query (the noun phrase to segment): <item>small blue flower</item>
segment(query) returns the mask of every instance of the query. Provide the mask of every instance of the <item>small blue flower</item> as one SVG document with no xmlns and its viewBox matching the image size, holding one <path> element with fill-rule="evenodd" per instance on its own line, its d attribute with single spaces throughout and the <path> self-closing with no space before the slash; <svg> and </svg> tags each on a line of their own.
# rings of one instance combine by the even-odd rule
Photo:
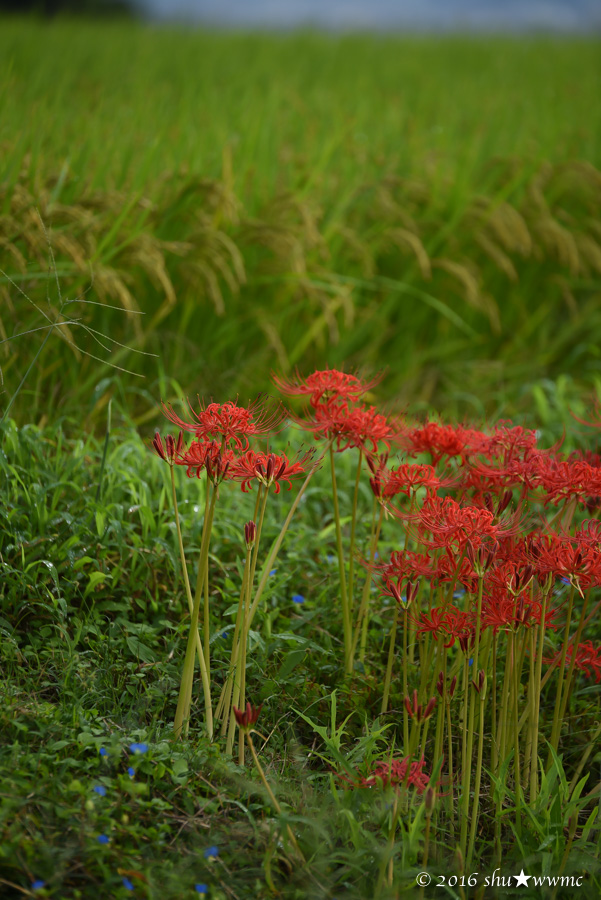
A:
<svg viewBox="0 0 601 900">
<path fill-rule="evenodd" d="M 461 587 L 460 587 L 454 592 L 453 597 L 455 599 L 459 599 L 466 594 L 465 588 Z"/>
<path fill-rule="evenodd" d="M 133 884 L 128 878 L 124 877 L 122 880 L 123 885 L 127 890 L 132 891 L 134 890 L 134 886 Z"/>
<path fill-rule="evenodd" d="M 208 892 L 208 887 L 205 883 L 201 883 L 199 884 L 195 884 L 195 891 L 200 894 L 207 894 Z"/>
<path fill-rule="evenodd" d="M 133 742 L 135 743 L 130 744 L 129 748 L 132 753 L 138 753 L 142 754 L 147 752 L 149 746 L 145 743 L 137 743 Z"/>
<path fill-rule="evenodd" d="M 32 890 L 39 890 L 43 888 L 44 888 L 45 884 L 44 880 L 38 879 L 33 882 L 31 886 Z"/>
<path fill-rule="evenodd" d="M 101 834 L 97 836 L 97 840 L 100 844 L 104 845 L 108 844 L 110 840 L 108 836 L 104 834 Z"/>
<path fill-rule="evenodd" d="M 104 757 L 108 756 L 109 754 L 105 747 L 101 747 L 99 751 L 100 755 Z"/>
<path fill-rule="evenodd" d="M 468 666 L 472 666 L 473 664 L 473 658 L 470 658 L 468 662 Z"/>
<path fill-rule="evenodd" d="M 561 580 L 565 585 L 570 585 L 571 583 L 568 577 L 561 577 L 560 581 Z"/>
<path fill-rule="evenodd" d="M 292 601 L 296 604 L 302 604 L 305 602 L 305 598 L 303 595 L 299 594 L 294 594 L 292 597 Z"/>
<path fill-rule="evenodd" d="M 329 564 L 330 564 L 334 563 L 335 559 L 334 555 L 332 554 L 327 554 L 326 559 Z"/>
<path fill-rule="evenodd" d="M 269 573 L 270 576 L 272 576 L 276 574 L 277 572 L 277 567 L 276 569 L 272 569 Z"/>
<path fill-rule="evenodd" d="M 95 785 L 93 789 L 95 793 L 103 797 L 106 796 L 107 791 L 106 787 L 105 787 L 101 785 Z"/>
<path fill-rule="evenodd" d="M 127 771 L 130 776 L 131 777 L 133 778 L 135 774 L 135 769 L 132 767 L 128 767 Z"/>
<path fill-rule="evenodd" d="M 223 631 L 220 636 L 222 639 L 226 639 L 228 635 L 228 631 L 227 629 Z"/>
<path fill-rule="evenodd" d="M 203 851 L 204 858 L 209 859 L 215 859 L 218 855 L 219 851 L 217 846 L 211 846 Z"/>
</svg>

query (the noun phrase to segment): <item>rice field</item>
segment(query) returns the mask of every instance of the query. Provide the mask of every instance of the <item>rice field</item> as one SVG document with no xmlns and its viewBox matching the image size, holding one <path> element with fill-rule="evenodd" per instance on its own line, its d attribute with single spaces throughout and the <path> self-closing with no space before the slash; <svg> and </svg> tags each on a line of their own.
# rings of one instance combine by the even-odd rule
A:
<svg viewBox="0 0 601 900">
<path fill-rule="evenodd" d="M 196 32 L 123 23 L 40 22 L 4 20 L 0 34 L 2 180 L 0 358 L 8 398 L 23 380 L 28 414 L 87 409 L 93 419 L 111 397 L 139 420 L 159 396 L 253 394 L 267 388 L 270 367 L 286 372 L 328 364 L 387 366 L 389 396 L 474 417 L 533 406 L 532 387 L 564 376 L 575 390 L 594 387 L 599 371 L 601 247 L 600 76 L 597 40 L 428 38 L 294 33 L 284 35 Z M 31 372 L 32 356 L 48 338 Z M 109 368 L 111 362 L 144 378 Z"/>
</svg>

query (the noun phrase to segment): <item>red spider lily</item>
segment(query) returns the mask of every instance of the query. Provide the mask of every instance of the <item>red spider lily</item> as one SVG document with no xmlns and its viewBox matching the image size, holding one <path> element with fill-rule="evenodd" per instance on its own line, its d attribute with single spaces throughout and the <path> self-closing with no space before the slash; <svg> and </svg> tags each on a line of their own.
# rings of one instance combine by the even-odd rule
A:
<svg viewBox="0 0 601 900">
<path fill-rule="evenodd" d="M 401 493 L 407 496 L 416 491 L 422 486 L 430 490 L 435 490 L 448 482 L 441 481 L 436 474 L 433 466 L 416 464 L 401 464 L 390 472 L 388 479 L 383 488 L 383 497 L 389 498 Z"/>
<path fill-rule="evenodd" d="M 537 440 L 537 431 L 525 429 L 520 426 L 515 426 L 509 421 L 502 421 L 497 423 L 489 438 L 487 451 L 490 456 L 501 456 L 505 461 L 516 457 L 522 457 L 536 448 Z"/>
<path fill-rule="evenodd" d="M 365 383 L 356 375 L 333 369 L 316 371 L 304 379 L 296 371 L 296 378 L 292 380 L 287 380 L 272 374 L 272 379 L 280 391 L 289 396 L 310 396 L 310 404 L 315 408 L 324 397 L 326 401 L 333 398 L 338 399 L 356 399 L 378 384 L 381 379 L 382 375 L 378 375 Z"/>
<path fill-rule="evenodd" d="M 423 464 L 402 464 L 391 470 L 387 469 L 388 454 L 377 456 L 370 453 L 367 457 L 367 462 L 372 474 L 370 485 L 375 496 L 388 499 L 400 493 L 410 496 L 411 492 L 416 492 L 421 486 L 433 491 L 452 482 L 449 480 L 441 480 L 437 475 L 433 466 Z"/>
<path fill-rule="evenodd" d="M 255 522 L 251 520 L 244 525 L 244 529 L 245 543 L 248 549 L 250 549 L 254 546 L 256 538 L 256 526 Z"/>
<path fill-rule="evenodd" d="M 601 584 L 601 550 L 586 540 L 553 534 L 541 534 L 533 533 L 528 535 L 522 549 L 526 562 L 532 565 L 539 579 L 543 581 L 550 575 L 567 579 L 579 592 Z"/>
<path fill-rule="evenodd" d="M 306 464 L 313 456 L 312 449 L 294 462 L 290 462 L 286 456 L 249 450 L 237 459 L 230 469 L 229 479 L 240 481 L 243 492 L 252 488 L 252 481 L 256 480 L 268 488 L 273 485 L 276 493 L 280 492 L 282 482 L 288 484 L 288 490 L 291 489 L 291 479 L 304 473 Z"/>
<path fill-rule="evenodd" d="M 183 438 L 183 432 L 180 431 L 176 442 L 172 435 L 168 434 L 165 439 L 165 445 L 164 445 L 159 431 L 157 430 L 154 438 L 152 442 L 152 446 L 159 457 L 168 463 L 172 466 L 176 460 L 176 456 L 181 454 L 184 445 Z"/>
<path fill-rule="evenodd" d="M 471 458 L 464 470 L 463 487 L 472 489 L 479 497 L 488 491 L 496 495 L 515 487 L 521 487 L 523 495 L 537 487 L 540 459 L 544 454 L 540 451 L 530 450 L 522 457 L 515 457 L 503 458 L 489 463 Z"/>
<path fill-rule="evenodd" d="M 234 706 L 233 711 L 236 721 L 241 729 L 247 730 L 257 722 L 260 712 L 262 708 L 262 704 L 257 707 L 252 706 L 249 701 L 246 704 L 245 710 L 242 711 Z"/>
<path fill-rule="evenodd" d="M 409 757 L 402 759 L 395 759 L 388 762 L 380 761 L 369 774 L 353 781 L 346 776 L 341 776 L 341 780 L 353 788 L 358 787 L 367 788 L 409 785 L 416 788 L 417 793 L 422 794 L 427 788 L 430 780 L 424 771 L 425 760 L 410 762 Z"/>
<path fill-rule="evenodd" d="M 412 604 L 416 597 L 419 589 L 419 582 L 413 583 L 407 580 L 404 598 L 401 591 L 401 585 L 404 579 L 404 576 L 399 577 L 395 583 L 392 578 L 384 575 L 384 586 L 382 589 L 382 595 L 390 596 L 394 598 L 398 604 L 407 609 Z"/>
<path fill-rule="evenodd" d="M 260 399 L 246 407 L 242 407 L 231 401 L 222 404 L 211 403 L 206 406 L 198 397 L 199 407 L 198 411 L 194 410 L 188 400 L 189 407 L 195 422 L 185 422 L 174 411 L 171 405 L 162 404 L 163 411 L 167 418 L 184 431 L 192 432 L 199 441 L 219 439 L 226 444 L 232 441 L 238 449 L 247 449 L 249 445 L 248 436 L 264 435 L 272 432 L 280 426 L 288 413 L 280 405 L 271 409 L 264 407 Z"/>
<path fill-rule="evenodd" d="M 578 449 L 571 452 L 568 457 L 568 461 L 583 461 L 593 467 L 601 468 L 601 456 L 600 454 L 590 450 Z"/>
<path fill-rule="evenodd" d="M 538 459 L 538 466 L 536 474 L 537 481 L 544 491 L 544 501 L 545 505 L 549 503 L 557 504 L 569 498 L 574 497 L 584 503 L 589 496 L 601 496 L 601 468 L 591 465 L 587 462 L 578 459 L 566 460 L 560 460 L 546 454 L 541 454 Z"/>
<path fill-rule="evenodd" d="M 395 578 L 399 580 L 404 578 L 413 581 L 421 577 L 432 578 L 434 569 L 434 565 L 432 560 L 428 554 L 419 554 L 413 551 L 406 550 L 404 551 L 395 551 L 391 553 L 390 562 L 381 566 L 377 567 L 382 573 L 383 580 Z"/>
<path fill-rule="evenodd" d="M 453 646 L 456 640 L 460 641 L 465 635 L 473 633 L 473 616 L 451 605 L 446 607 L 438 607 L 433 609 L 428 613 L 421 612 L 419 619 L 414 620 L 417 626 L 416 635 L 431 633 L 436 641 L 440 637 L 446 638 L 442 645 L 447 649 Z"/>
<path fill-rule="evenodd" d="M 452 699 L 457 685 L 457 675 L 454 675 L 447 690 L 446 688 L 444 676 L 442 671 L 440 670 L 436 685 L 436 689 L 442 699 L 446 695 L 448 695 L 449 699 Z"/>
<path fill-rule="evenodd" d="M 418 692 L 415 688 L 411 699 L 405 695 L 404 700 L 404 704 L 410 718 L 414 719 L 419 723 L 429 718 L 432 714 L 436 704 L 436 697 L 431 698 L 424 709 L 418 702 Z"/>
<path fill-rule="evenodd" d="M 499 544 L 495 541 L 481 544 L 476 550 L 472 541 L 468 540 L 465 546 L 466 555 L 475 573 L 479 576 L 483 575 L 490 568 L 499 549 Z"/>
<path fill-rule="evenodd" d="M 596 684 L 601 681 L 601 645 L 595 648 L 592 641 L 586 641 L 576 646 L 576 653 L 575 668 L 585 673 L 586 676 L 590 678 L 594 675 Z M 568 644 L 565 662 L 566 667 L 570 666 L 574 653 L 574 648 L 573 644 Z M 544 658 L 543 661 L 548 665 L 559 665 L 561 660 L 560 654 L 552 658 Z"/>
<path fill-rule="evenodd" d="M 174 460 L 177 465 L 187 466 L 187 477 L 200 477 L 202 472 L 206 470 L 208 477 L 214 484 L 218 484 L 227 477 L 230 467 L 235 459 L 234 452 L 228 448 L 223 448 L 218 441 L 193 441 L 187 450 L 181 453 L 179 457 Z"/>
<path fill-rule="evenodd" d="M 597 520 L 593 519 L 591 520 L 585 520 L 580 527 L 575 533 L 574 538 L 581 545 L 590 546 L 595 549 L 601 549 L 601 523 Z"/>
<path fill-rule="evenodd" d="M 447 547 L 454 544 L 459 550 L 464 550 L 469 539 L 475 548 L 480 547 L 486 540 L 499 541 L 516 533 L 518 526 L 516 517 L 506 523 L 495 523 L 495 516 L 490 510 L 471 506 L 461 506 L 449 496 L 443 499 L 430 496 L 425 501 L 418 515 L 418 531 L 422 542 L 434 547 Z M 431 536 L 430 541 L 424 537 L 428 532 Z"/>
<path fill-rule="evenodd" d="M 406 428 L 400 438 L 400 442 L 412 456 L 425 452 L 430 453 L 433 465 L 437 465 L 443 457 L 461 456 L 463 458 L 482 447 L 487 445 L 488 438 L 480 432 L 460 426 L 445 425 L 435 422 L 428 422 L 423 427 Z"/>
<path fill-rule="evenodd" d="M 444 553 L 438 557 L 434 571 L 434 576 L 437 581 L 445 583 L 449 583 L 456 582 L 464 587 L 466 591 L 473 594 L 477 592 L 478 588 L 478 579 L 467 556 L 460 551 L 457 553 L 452 552 L 451 548 L 446 547 Z"/>
<path fill-rule="evenodd" d="M 394 429 L 385 416 L 377 412 L 376 408 L 356 405 L 346 400 L 340 400 L 317 404 L 311 419 L 299 419 L 299 424 L 313 432 L 316 438 L 321 437 L 336 441 L 336 448 L 340 452 L 350 447 L 357 447 L 367 452 L 370 447 L 373 453 L 377 453 L 379 442 L 388 448 L 395 435 Z"/>
</svg>

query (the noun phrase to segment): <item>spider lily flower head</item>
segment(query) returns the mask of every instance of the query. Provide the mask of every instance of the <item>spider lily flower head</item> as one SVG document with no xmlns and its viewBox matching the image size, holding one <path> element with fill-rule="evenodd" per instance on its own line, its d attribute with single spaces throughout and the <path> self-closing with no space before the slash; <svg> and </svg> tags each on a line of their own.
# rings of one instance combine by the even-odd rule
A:
<svg viewBox="0 0 601 900">
<path fill-rule="evenodd" d="M 183 431 L 180 431 L 176 442 L 172 435 L 168 434 L 165 439 L 164 445 L 160 433 L 157 429 L 152 445 L 157 455 L 171 466 L 173 466 L 176 460 L 182 453 L 184 445 L 184 438 Z"/>
<path fill-rule="evenodd" d="M 429 496 L 424 502 L 417 515 L 419 540 L 427 546 L 448 548 L 455 547 L 462 552 L 470 540 L 475 550 L 487 541 L 499 542 L 516 534 L 519 528 L 519 518 L 517 512 L 505 521 L 495 521 L 495 514 L 488 509 L 471 505 L 462 506 L 451 497 L 440 498 L 435 496 Z"/>
<path fill-rule="evenodd" d="M 595 647 L 592 641 L 587 641 L 577 645 L 575 653 L 576 658 L 574 663 L 574 667 L 583 672 L 588 679 L 594 676 L 597 685 L 601 680 L 601 645 Z M 565 666 L 570 667 L 574 654 L 574 644 L 569 644 L 567 650 L 565 661 Z M 552 658 L 544 658 L 543 661 L 549 665 L 560 665 L 562 655 L 558 654 Z"/>
<path fill-rule="evenodd" d="M 574 537 L 557 535 L 556 533 L 546 534 L 533 533 L 528 535 L 522 549 L 528 563 L 532 566 L 540 583 L 546 584 L 548 578 L 568 578 L 570 582 L 582 596 L 584 590 L 601 584 L 601 549 L 591 545 L 586 539 L 582 540 L 580 535 Z"/>
<path fill-rule="evenodd" d="M 484 670 L 480 670 L 478 674 L 478 680 L 472 680 L 472 685 L 479 695 L 482 694 L 482 700 L 486 691 L 486 676 Z"/>
<path fill-rule="evenodd" d="M 401 589 L 401 585 L 406 576 L 402 575 L 396 579 L 396 584 L 391 576 L 384 573 L 384 586 L 381 594 L 393 597 L 399 605 L 406 609 L 414 602 L 419 590 L 419 581 L 414 582 L 407 580 L 405 591 L 405 596 L 402 595 Z"/>
<path fill-rule="evenodd" d="M 436 422 L 428 422 L 422 427 L 404 428 L 398 440 L 411 456 L 415 456 L 421 453 L 429 453 L 434 467 L 445 457 L 450 458 L 459 456 L 464 459 L 471 453 L 483 450 L 488 444 L 487 436 L 477 431 L 459 426 L 446 425 Z"/>
<path fill-rule="evenodd" d="M 256 538 L 256 526 L 255 522 L 251 520 L 244 525 L 245 542 L 247 549 L 250 549 L 254 546 Z"/>
<path fill-rule="evenodd" d="M 274 486 L 275 493 L 279 493 L 281 489 L 281 483 L 286 483 L 291 491 L 291 479 L 299 476 L 305 473 L 305 467 L 314 454 L 314 450 L 312 449 L 294 461 L 289 460 L 285 454 L 277 455 L 272 453 L 258 452 L 251 450 L 247 451 L 232 464 L 229 476 L 232 480 L 240 481 L 243 492 L 249 490 L 254 479 L 267 488 Z"/>
<path fill-rule="evenodd" d="M 234 451 L 227 447 L 223 447 L 221 443 L 215 440 L 207 441 L 200 441 L 194 440 L 190 445 L 188 449 L 183 452 L 175 459 L 175 463 L 186 467 L 188 477 L 200 477 L 202 472 L 206 470 L 208 478 L 217 485 L 227 477 L 230 468 L 235 459 Z"/>
<path fill-rule="evenodd" d="M 415 688 L 412 699 L 408 697 L 404 697 L 404 705 L 411 719 L 415 718 L 418 723 L 422 722 L 429 718 L 432 714 L 436 704 L 436 697 L 432 697 L 424 708 L 418 702 L 418 692 Z"/>
<path fill-rule="evenodd" d="M 287 380 L 273 373 L 272 380 L 281 392 L 289 396 L 308 396 L 311 406 L 315 407 L 324 400 L 339 399 L 356 399 L 364 394 L 381 381 L 382 374 L 377 375 L 369 381 L 362 381 L 356 374 L 346 373 L 335 369 L 317 370 L 303 379 L 297 371 L 295 379 Z"/>
<path fill-rule="evenodd" d="M 476 550 L 472 541 L 468 539 L 465 546 L 465 552 L 474 571 L 481 578 L 491 566 L 499 549 L 499 544 L 495 541 L 481 544 Z"/>
<path fill-rule="evenodd" d="M 350 787 L 370 788 L 377 787 L 381 788 L 403 786 L 411 786 L 415 788 L 420 795 L 428 788 L 430 778 L 424 771 L 425 760 L 410 762 L 409 756 L 405 758 L 379 762 L 370 773 L 354 781 L 346 776 L 341 776 L 341 780 Z"/>
<path fill-rule="evenodd" d="M 229 401 L 221 404 L 212 402 L 207 405 L 198 397 L 198 409 L 194 410 L 189 400 L 188 405 L 194 421 L 190 422 L 182 419 L 177 415 L 170 404 L 161 403 L 165 416 L 182 430 L 193 433 L 196 439 L 200 441 L 218 440 L 224 447 L 231 443 L 239 450 L 248 450 L 250 436 L 265 435 L 272 433 L 280 427 L 287 415 L 286 411 L 279 402 L 275 407 L 264 406 L 261 396 L 247 407 L 240 406 L 236 403 Z"/>
<path fill-rule="evenodd" d="M 457 682 L 457 676 L 455 675 L 451 681 L 447 692 L 445 689 L 445 685 L 443 672 L 441 671 L 439 674 L 436 685 L 436 689 L 442 699 L 446 692 L 451 700 L 454 694 Z"/>
<path fill-rule="evenodd" d="M 241 730 L 249 731 L 253 725 L 257 722 L 262 706 L 262 704 L 257 707 L 252 706 L 248 701 L 244 710 L 242 711 L 233 706 L 233 710 L 235 718 Z"/>
<path fill-rule="evenodd" d="M 379 443 L 389 448 L 396 435 L 396 424 L 391 422 L 373 406 L 367 407 L 345 399 L 319 403 L 314 407 L 313 416 L 308 419 L 297 418 L 296 421 L 303 427 L 313 432 L 316 439 L 323 438 L 334 441 L 338 452 L 354 447 L 377 455 Z"/>
</svg>

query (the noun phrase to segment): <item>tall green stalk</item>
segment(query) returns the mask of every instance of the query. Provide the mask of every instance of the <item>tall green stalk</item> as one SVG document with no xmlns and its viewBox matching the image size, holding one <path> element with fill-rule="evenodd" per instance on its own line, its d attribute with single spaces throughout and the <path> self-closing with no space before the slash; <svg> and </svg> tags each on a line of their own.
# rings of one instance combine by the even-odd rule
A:
<svg viewBox="0 0 601 900">
<path fill-rule="evenodd" d="M 330 452 L 331 474 L 336 535 L 339 573 L 343 624 L 344 654 L 344 666 L 345 674 L 350 674 L 351 668 L 352 634 L 349 603 L 348 598 L 344 554 L 343 548 L 337 485 L 335 469 L 335 456 L 332 442 L 330 442 Z"/>
<path fill-rule="evenodd" d="M 211 495 L 208 512 L 203 527 L 197 584 L 197 589 L 191 617 L 189 634 L 179 695 L 174 724 L 175 737 L 180 737 L 185 723 L 185 733 L 188 733 L 191 705 L 196 644 L 201 596 L 202 591 L 198 589 L 198 584 L 202 588 L 204 581 L 204 571 L 208 564 L 208 557 L 210 538 L 217 496 L 217 489 L 214 485 Z M 205 703 L 207 729 L 211 740 L 213 735 L 213 722 L 210 692 L 210 684 L 205 663 L 201 670 Z"/>
</svg>

